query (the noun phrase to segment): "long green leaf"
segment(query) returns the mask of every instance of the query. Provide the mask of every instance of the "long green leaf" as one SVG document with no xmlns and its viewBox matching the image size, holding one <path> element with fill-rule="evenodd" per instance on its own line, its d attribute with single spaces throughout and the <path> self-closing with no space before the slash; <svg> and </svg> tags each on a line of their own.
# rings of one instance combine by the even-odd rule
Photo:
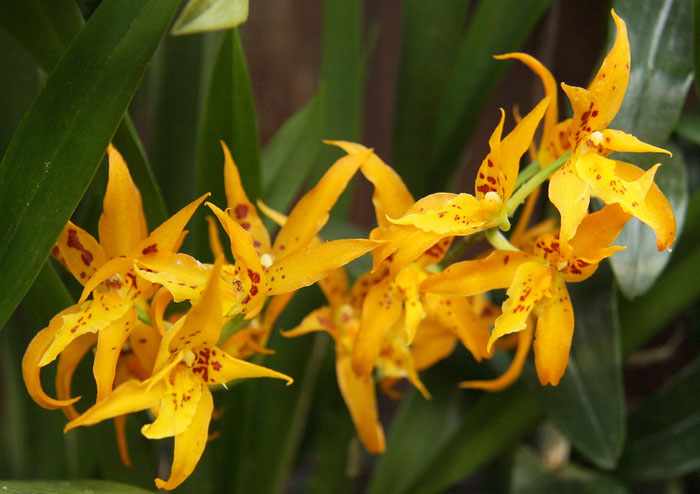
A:
<svg viewBox="0 0 700 494">
<path fill-rule="evenodd" d="M 279 211 L 287 211 L 314 163 L 322 146 L 323 110 L 323 90 L 321 89 L 309 102 L 291 117 L 270 140 L 263 150 L 261 159 L 262 169 L 263 197 L 266 204 Z"/>
<path fill-rule="evenodd" d="M 0 481 L 0 490 L 12 494 L 74 494 L 77 492 L 84 494 L 144 494 L 154 491 L 149 491 L 114 482 L 95 480 L 83 480 L 79 481 Z"/>
<path fill-rule="evenodd" d="M 626 21 L 631 45 L 631 65 L 630 82 L 621 108 L 611 126 L 632 134 L 644 141 L 664 147 L 678 120 L 692 80 L 692 40 L 691 3 L 686 0 L 616 0 L 615 11 Z M 626 251 L 610 259 L 621 291 L 628 299 L 642 294 L 652 286 L 670 259 L 670 253 L 653 251 L 655 236 L 650 229 L 644 228 L 635 220 L 628 223 L 620 234 L 619 242 L 627 246 Z M 682 225 L 688 193 L 686 185 L 685 165 L 682 157 L 669 161 L 658 155 L 641 156 L 632 154 L 621 154 L 618 159 L 635 163 L 645 169 L 660 161 L 664 163 L 657 182 L 669 199 L 676 215 L 679 232 Z M 610 30 L 614 30 L 614 23 L 610 20 Z"/>
<path fill-rule="evenodd" d="M 629 415 L 628 440 L 619 466 L 621 474 L 628 479 L 636 481 L 677 477 L 700 468 L 700 361 L 695 361 L 680 372 L 663 387 L 646 400 Z"/>
<path fill-rule="evenodd" d="M 443 0 L 428 2 L 421 0 L 404 1 L 403 10 L 401 53 L 397 86 L 394 122 L 393 165 L 411 190 L 427 191 L 427 185 L 421 182 L 425 179 L 425 171 L 415 163 L 428 163 L 430 156 L 438 103 L 448 84 L 455 57 L 463 36 L 463 27 L 470 2 L 462 0 Z"/>
<path fill-rule="evenodd" d="M 627 491 L 624 485 L 612 478 L 593 470 L 585 469 L 574 464 L 568 464 L 564 468 L 552 469 L 545 466 L 530 449 L 523 447 L 515 453 L 510 490 L 510 494 L 556 494 L 560 493 L 579 494 L 625 494 Z"/>
<path fill-rule="evenodd" d="M 78 203 L 95 171 L 155 48 L 164 34 L 178 4 L 177 0 L 122 1 L 110 0 L 101 5 L 70 47 L 21 122 L 0 165 L 0 205 L 6 219 L 0 226 L 0 282 L 4 288 L 4 296 L 0 304 L 0 326 L 5 322 L 36 276 L 60 232 Z"/>
<path fill-rule="evenodd" d="M 575 313 L 575 328 L 567 370 L 558 386 L 541 386 L 535 376 L 533 366 L 528 366 L 532 394 L 539 400 L 548 417 L 569 440 L 576 449 L 601 468 L 609 469 L 614 467 L 622 450 L 625 426 L 624 417 L 624 393 L 622 383 L 622 364 L 618 317 L 611 287 L 612 281 L 609 270 L 601 268 L 594 278 L 590 279 L 584 284 L 568 285 Z"/>
<path fill-rule="evenodd" d="M 434 191 L 436 184 L 441 187 L 452 171 L 461 151 L 494 87 L 507 68 L 507 64 L 493 59 L 493 55 L 517 50 L 532 30 L 549 4 L 549 0 L 500 0 L 479 3 L 456 57 L 452 75 L 438 108 L 431 159 L 428 164 L 418 161 L 412 163 L 412 167 L 419 167 L 424 170 L 420 189 L 414 191 L 420 195 Z"/>
<path fill-rule="evenodd" d="M 190 0 L 177 19 L 172 28 L 172 35 L 182 35 L 217 30 L 234 28 L 246 21 L 248 16 L 249 6 L 249 0 Z"/>
<path fill-rule="evenodd" d="M 223 208 L 226 204 L 223 181 L 223 165 L 224 161 L 220 141 L 224 141 L 228 146 L 240 173 L 243 186 L 251 200 L 256 200 L 261 194 L 260 159 L 259 139 L 256 115 L 247 66 L 239 35 L 237 30 L 230 30 L 223 36 L 211 74 L 200 130 L 197 166 L 197 189 L 199 193 L 212 192 L 211 201 Z M 208 251 L 206 235 L 200 234 L 198 241 L 198 256 L 206 256 Z"/>
</svg>

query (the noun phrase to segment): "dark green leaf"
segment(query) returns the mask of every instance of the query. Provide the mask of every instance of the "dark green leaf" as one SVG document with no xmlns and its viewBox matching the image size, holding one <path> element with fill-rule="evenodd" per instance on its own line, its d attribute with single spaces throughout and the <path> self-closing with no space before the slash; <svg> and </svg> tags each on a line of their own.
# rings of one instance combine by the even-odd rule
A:
<svg viewBox="0 0 700 494">
<path fill-rule="evenodd" d="M 700 285 L 696 282 L 700 275 L 700 250 L 696 241 L 700 236 L 700 193 L 696 192 L 691 198 L 689 202 L 684 232 L 674 249 L 674 254 L 669 265 L 650 291 L 631 302 L 621 299 L 619 312 L 622 331 L 623 354 L 626 354 L 645 343 L 674 319 L 694 301 L 700 297 Z"/>
<path fill-rule="evenodd" d="M 631 65 L 630 82 L 621 108 L 611 126 L 634 135 L 643 141 L 666 148 L 668 139 L 680 115 L 692 78 L 692 45 L 691 4 L 686 0 L 672 0 L 661 2 L 654 0 L 616 0 L 615 11 L 626 21 L 631 45 Z M 635 221 L 631 221 L 624 229 L 618 242 L 628 246 L 626 251 L 611 258 L 614 271 L 622 292 L 628 298 L 639 296 L 651 287 L 663 270 L 670 257 L 667 252 L 653 252 L 655 235 Z M 641 156 L 627 153 L 615 157 L 638 165 L 645 169 L 660 161 L 665 164 L 657 175 L 659 185 L 674 207 L 679 231 L 682 224 L 687 197 L 685 166 L 683 157 L 674 157 L 673 161 L 666 160 L 657 154 Z M 614 23 L 610 20 L 610 29 L 614 30 Z"/>
<path fill-rule="evenodd" d="M 291 117 L 270 140 L 264 148 L 261 159 L 262 169 L 263 197 L 266 204 L 279 211 L 287 211 L 291 202 L 297 194 L 315 161 L 322 145 L 323 111 L 323 91 L 321 90 L 307 104 Z"/>
<path fill-rule="evenodd" d="M 437 106 L 448 84 L 456 54 L 463 36 L 463 27 L 470 2 L 462 0 L 443 0 L 430 2 L 411 0 L 403 3 L 402 40 L 394 123 L 393 165 L 411 190 L 426 192 L 431 185 L 423 183 L 427 174 L 415 163 L 426 163 L 430 158 Z"/>
<path fill-rule="evenodd" d="M 621 474 L 633 481 L 650 480 L 677 477 L 700 468 L 700 361 L 696 361 L 685 368 L 663 387 L 652 395 L 630 414 L 628 421 L 628 440 L 619 466 Z"/>
<path fill-rule="evenodd" d="M 695 74 L 700 74 L 700 1 L 696 0 L 693 0 L 692 6 L 693 38 L 693 54 L 694 70 Z M 698 79 L 696 76 L 695 81 L 696 94 L 700 95 L 700 88 Z"/>
<path fill-rule="evenodd" d="M 154 491 L 149 491 L 114 482 L 95 480 L 78 480 L 74 481 L 0 481 L 0 490 L 12 494 L 74 494 L 78 492 L 85 494 L 143 494 Z"/>
<path fill-rule="evenodd" d="M 246 21 L 248 16 L 249 0 L 190 0 L 181 13 L 174 24 L 171 32 L 175 35 L 182 35 L 210 31 L 235 28 Z"/>
<path fill-rule="evenodd" d="M 425 162 L 413 162 L 412 166 L 424 169 L 421 188 L 414 192 L 421 195 L 434 191 L 435 186 L 442 186 L 451 173 L 460 153 L 476 123 L 490 93 L 507 68 L 507 63 L 492 59 L 493 55 L 517 50 L 526 39 L 549 4 L 549 0 L 504 0 L 480 2 L 457 53 L 449 83 L 438 107 L 432 151 L 432 158 L 426 167 Z"/>
<path fill-rule="evenodd" d="M 72 41 L 80 30 L 83 23 L 83 19 L 74 0 L 30 0 L 18 2 L 11 0 L 1 0 L 0 5 L 0 25 L 20 42 L 46 72 L 51 72 L 54 67 Z"/>
<path fill-rule="evenodd" d="M 442 446 L 438 454 L 425 464 L 418 479 L 404 492 L 419 493 L 430 493 L 441 492 L 514 445 L 541 420 L 542 412 L 536 402 L 522 385 L 516 384 L 502 392 L 493 394 L 485 394 L 470 408 L 465 412 L 463 421 L 455 433 Z"/>
<path fill-rule="evenodd" d="M 626 488 L 617 481 L 598 472 L 570 464 L 560 468 L 552 469 L 547 468 L 531 450 L 524 447 L 515 452 L 510 494 L 556 494 L 560 493 L 575 494 L 623 494 L 627 492 Z"/>
<path fill-rule="evenodd" d="M 700 114 L 689 114 L 691 113 L 682 115 L 675 129 L 678 134 L 695 144 L 700 145 Z"/>
<path fill-rule="evenodd" d="M 356 141 L 360 138 L 364 90 L 365 56 L 363 50 L 364 14 L 364 2 L 357 0 L 323 0 L 322 10 L 323 16 L 322 41 L 321 79 L 324 94 L 322 139 Z M 344 153 L 336 147 L 322 146 L 310 177 L 310 184 L 315 184 L 324 172 Z M 336 209 L 336 215 L 340 216 L 347 212 L 349 204 L 349 192 L 345 191 Z"/>
<path fill-rule="evenodd" d="M 0 264 L 4 266 L 0 279 L 4 293 L 0 306 L 0 325 L 5 322 L 31 284 L 90 181 L 120 120 L 154 50 L 164 34 L 178 4 L 178 0 L 158 0 L 140 1 L 108 0 L 102 4 L 65 54 L 21 122 L 0 165 L 0 206 L 6 218 L 0 227 Z"/>
<path fill-rule="evenodd" d="M 211 201 L 221 207 L 225 207 L 226 203 L 223 180 L 223 167 L 224 159 L 220 141 L 224 141 L 228 146 L 240 173 L 243 186 L 250 199 L 254 201 L 261 196 L 260 153 L 256 115 L 245 57 L 237 30 L 231 30 L 224 35 L 211 73 L 199 136 L 197 176 L 197 193 L 212 192 Z M 198 238 L 198 256 L 206 256 L 209 250 L 206 235 L 202 234 Z"/>
<path fill-rule="evenodd" d="M 575 314 L 575 327 L 567 371 L 558 386 L 541 386 L 534 373 L 534 366 L 528 365 L 527 372 L 532 392 L 556 427 L 568 438 L 576 449 L 601 468 L 611 469 L 615 466 L 623 445 L 625 425 L 624 418 L 624 396 L 621 371 L 622 365 L 618 318 L 611 288 L 612 281 L 609 271 L 602 266 L 596 275 L 584 284 L 568 284 Z"/>
</svg>

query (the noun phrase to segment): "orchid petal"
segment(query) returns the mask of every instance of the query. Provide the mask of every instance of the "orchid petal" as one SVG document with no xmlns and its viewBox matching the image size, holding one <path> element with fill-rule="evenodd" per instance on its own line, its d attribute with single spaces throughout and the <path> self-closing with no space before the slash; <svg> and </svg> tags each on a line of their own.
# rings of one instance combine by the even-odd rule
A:
<svg viewBox="0 0 700 494">
<path fill-rule="evenodd" d="M 279 332 L 285 337 L 295 337 L 308 334 L 314 332 L 325 331 L 333 335 L 334 337 L 337 336 L 333 323 L 333 312 L 330 306 L 324 306 L 310 312 L 301 322 L 298 326 L 290 330 Z"/>
<path fill-rule="evenodd" d="M 70 343 L 59 356 L 55 379 L 57 398 L 62 401 L 66 401 L 70 400 L 72 380 L 75 370 L 85 355 L 97 342 L 97 335 L 90 333 L 81 336 Z M 70 421 L 79 415 L 72 404 L 61 409 Z"/>
<path fill-rule="evenodd" d="M 207 216 L 206 218 L 208 229 L 208 237 L 211 251 L 215 259 L 225 255 L 220 239 L 217 221 L 211 216 Z"/>
<path fill-rule="evenodd" d="M 321 279 L 318 283 L 326 298 L 332 307 L 336 308 L 343 304 L 347 298 L 349 285 L 348 276 L 344 268 L 339 268 L 329 272 L 327 276 Z"/>
<path fill-rule="evenodd" d="M 584 218 L 578 228 L 576 235 L 571 239 L 570 244 L 573 249 L 572 254 L 574 257 L 583 258 L 590 262 L 598 262 L 603 259 L 600 256 L 601 251 L 609 246 L 613 243 L 626 223 L 632 216 L 624 211 L 618 203 L 606 206 L 599 211 L 588 215 Z"/>
<path fill-rule="evenodd" d="M 670 152 L 664 149 L 641 141 L 634 136 L 618 130 L 610 129 L 604 129 L 601 133 L 603 137 L 601 141 L 601 146 L 605 149 L 610 151 L 627 152 L 645 152 L 664 153 L 671 156 Z"/>
<path fill-rule="evenodd" d="M 288 385 L 293 384 L 293 379 L 285 374 L 239 359 L 235 358 L 223 351 L 219 348 L 207 343 L 205 343 L 194 349 L 195 359 L 191 372 L 199 373 L 202 381 L 208 384 L 224 384 L 235 379 L 258 378 L 266 377 L 286 380 Z"/>
<path fill-rule="evenodd" d="M 561 222 L 559 237 L 562 247 L 562 252 L 567 252 L 569 242 L 576 232 L 578 226 L 587 213 L 590 201 L 590 192 L 586 182 L 579 177 L 574 169 L 574 165 L 569 161 L 551 177 L 549 187 L 549 196 L 550 200 L 560 212 Z"/>
<path fill-rule="evenodd" d="M 183 254 L 165 253 L 134 261 L 134 267 L 139 276 L 155 284 L 159 284 L 169 292 L 175 302 L 181 302 L 185 300 L 198 301 L 209 274 L 211 265 L 204 265 L 189 255 Z"/>
<path fill-rule="evenodd" d="M 487 351 L 487 343 L 489 339 L 489 332 L 487 324 L 474 312 L 468 300 L 463 297 L 443 295 L 430 295 L 426 297 L 432 313 L 436 315 L 443 326 L 457 337 L 477 361 L 490 357 L 490 347 Z"/>
<path fill-rule="evenodd" d="M 89 279 L 85 284 L 78 303 L 84 302 L 93 291 L 100 285 L 106 282 L 116 288 L 121 288 L 125 281 L 120 275 L 110 280 L 113 276 L 122 273 L 127 273 L 132 270 L 133 259 L 128 257 L 120 257 L 111 259 L 104 264 L 100 266 L 97 270 Z M 135 285 L 135 281 L 131 280 L 130 286 Z"/>
<path fill-rule="evenodd" d="M 203 394 L 204 385 L 200 379 L 192 374 L 186 368 L 182 367 L 177 369 L 171 374 L 170 378 L 165 380 L 165 389 L 162 396 L 156 419 L 153 423 L 144 425 L 141 429 L 141 434 L 150 439 L 160 439 L 180 434 L 189 428 Z"/>
<path fill-rule="evenodd" d="M 97 347 L 93 367 L 93 373 L 97 387 L 97 394 L 96 401 L 100 401 L 111 393 L 118 360 L 125 342 L 134 326 L 136 318 L 136 310 L 132 308 L 128 311 L 120 318 L 98 332 Z"/>
<path fill-rule="evenodd" d="M 146 237 L 148 233 L 140 194 L 131 177 L 124 159 L 114 146 L 110 145 L 108 149 L 109 161 L 109 177 L 103 205 L 103 212 L 99 220 L 98 226 L 100 241 L 108 258 L 114 258 L 131 254 L 139 242 Z"/>
<path fill-rule="evenodd" d="M 84 230 L 78 227 L 69 221 L 67 225 L 62 231 L 56 244 L 63 259 L 64 264 L 71 273 L 81 284 L 85 284 L 98 268 L 107 262 L 106 256 L 102 247 L 93 236 Z"/>
<path fill-rule="evenodd" d="M 566 369 L 574 328 L 574 317 L 573 308 L 565 284 L 559 277 L 555 277 L 552 284 L 552 296 L 543 303 L 538 319 L 534 347 L 536 368 L 539 380 L 542 385 L 550 384 L 554 386 L 558 384 Z"/>
<path fill-rule="evenodd" d="M 411 352 L 415 369 L 419 371 L 430 367 L 439 361 L 447 357 L 453 352 L 457 342 L 457 339 L 452 332 L 448 331 L 436 317 L 428 316 L 420 323 L 413 341 L 411 345 Z"/>
</svg>

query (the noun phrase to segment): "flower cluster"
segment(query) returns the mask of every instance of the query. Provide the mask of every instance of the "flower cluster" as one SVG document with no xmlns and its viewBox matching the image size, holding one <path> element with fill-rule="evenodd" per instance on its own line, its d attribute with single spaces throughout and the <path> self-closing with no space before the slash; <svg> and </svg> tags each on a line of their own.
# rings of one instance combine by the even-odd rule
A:
<svg viewBox="0 0 700 494">
<path fill-rule="evenodd" d="M 608 126 L 622 103 L 629 76 L 629 45 L 624 22 L 613 13 L 617 28 L 617 40 L 588 89 L 561 84 L 573 107 L 573 117 L 559 122 L 556 82 L 547 69 L 531 56 L 517 52 L 498 57 L 521 60 L 541 78 L 546 96 L 504 136 L 505 112 L 489 140 L 490 150 L 477 172 L 474 194 L 436 193 L 415 201 L 399 176 L 370 149 L 350 142 L 330 142 L 346 152 L 298 202 L 287 217 L 247 198 L 230 151 L 223 145 L 227 209 L 206 202 L 216 218 L 209 218 L 211 248 L 217 262 L 207 265 L 179 251 L 188 221 L 208 195 L 198 198 L 149 234 L 138 194 L 121 155 L 109 147 L 109 180 L 99 225 L 99 241 L 71 222 L 65 227 L 52 254 L 85 286 L 79 303 L 60 312 L 30 343 L 23 361 L 23 375 L 30 395 L 43 408 L 62 408 L 70 420 L 65 430 L 114 418 L 123 437 L 123 416 L 148 409 L 156 419 L 141 429 L 146 438 L 175 437 L 175 452 L 169 479 L 155 479 L 158 487 L 172 490 L 194 470 L 206 444 L 214 404 L 210 388 L 239 378 L 268 377 L 292 381 L 292 377 L 244 360 L 257 352 L 267 352 L 266 343 L 278 316 L 298 289 L 318 282 L 329 304 L 309 313 L 296 328 L 282 333 L 289 338 L 324 330 L 335 340 L 337 381 L 361 441 L 368 452 L 381 453 L 385 448 L 384 432 L 378 417 L 375 380 L 389 397 L 400 395 L 392 386 L 404 377 L 427 398 L 431 397 L 418 373 L 449 355 L 460 342 L 478 362 L 492 357 L 495 349 L 517 348 L 508 371 L 493 381 L 467 381 L 461 386 L 497 391 L 517 380 L 531 346 L 541 384 L 557 385 L 565 372 L 574 328 L 574 310 L 565 284 L 582 281 L 594 274 L 600 262 L 624 247 L 611 245 L 632 215 L 655 230 L 659 251 L 669 247 L 675 239 L 675 220 L 668 202 L 653 181 L 658 164 L 647 171 L 608 157 L 613 151 L 666 152 Z M 377 225 L 367 239 L 345 239 L 323 242 L 318 236 L 341 193 L 359 171 L 372 185 Z M 77 365 L 93 346 L 96 402 L 81 414 L 74 407 L 70 381 Z M 444 259 L 459 237 L 486 238 L 492 247 L 475 258 L 449 264 Z M 552 219 L 529 225 L 540 185 L 549 179 L 549 198 L 560 214 L 559 228 Z M 374 266 L 351 284 L 343 265 L 371 252 Z M 40 370 L 58 358 L 56 398 L 49 397 L 41 387 Z M 273 242 L 263 223 L 258 208 L 281 227 Z M 165 315 L 170 301 L 190 303 L 186 313 Z M 500 308 L 490 301 L 489 291 L 506 288 L 506 298 Z M 511 230 L 511 216 L 525 202 L 520 218 L 508 239 L 500 232 Z M 218 224 L 228 234 L 230 253 L 219 243 Z M 520 160 L 529 149 L 534 162 L 521 173 Z M 589 213 L 591 196 L 606 204 L 598 212 Z M 538 148 L 533 142 L 541 122 L 543 126 Z M 236 326 L 234 334 L 221 330 Z"/>
</svg>

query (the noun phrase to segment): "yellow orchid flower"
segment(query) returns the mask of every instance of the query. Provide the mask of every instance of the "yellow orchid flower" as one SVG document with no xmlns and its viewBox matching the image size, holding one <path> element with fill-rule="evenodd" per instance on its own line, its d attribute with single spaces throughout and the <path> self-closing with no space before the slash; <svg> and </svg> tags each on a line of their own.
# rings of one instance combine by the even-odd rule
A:
<svg viewBox="0 0 700 494">
<path fill-rule="evenodd" d="M 384 244 L 373 252 L 375 270 L 388 256 L 393 256 L 392 274 L 396 275 L 404 267 L 414 261 L 433 245 L 445 237 L 466 236 L 495 226 L 507 230 L 510 226 L 506 206 L 514 191 L 518 175 L 520 158 L 528 150 L 536 130 L 549 104 L 549 98 L 545 98 L 527 115 L 522 119 L 506 137 L 502 138 L 505 115 L 501 109 L 501 118 L 489 141 L 490 151 L 481 164 L 475 182 L 475 195 L 464 193 L 457 194 L 443 193 L 433 194 L 423 198 L 408 208 L 399 216 L 389 216 L 391 225 L 381 225 L 372 233 L 371 238 L 388 241 Z"/>
<path fill-rule="evenodd" d="M 111 392 L 118 359 L 122 348 L 136 322 L 136 305 L 144 305 L 155 291 L 149 281 L 138 278 L 133 266 L 134 260 L 155 258 L 176 251 L 182 242 L 184 227 L 206 195 L 192 202 L 148 235 L 140 194 L 132 180 L 125 162 L 117 150 L 112 145 L 108 148 L 109 162 L 109 179 L 104 200 L 104 209 L 98 224 L 100 242 L 70 221 L 63 230 L 54 249 L 54 254 L 84 287 L 82 295 L 77 304 L 54 317 L 48 326 L 39 332 L 31 342 L 23 358 L 23 376 L 29 393 L 41 407 L 53 409 L 69 404 L 66 400 L 50 400 L 41 389 L 39 376 L 41 368 L 49 364 L 75 340 L 85 334 L 97 333 L 97 345 L 93 369 L 97 389 L 97 400 L 101 400 Z M 86 300 L 91 293 L 92 299 Z"/>
<path fill-rule="evenodd" d="M 549 197 L 561 214 L 560 242 L 565 250 L 587 212 L 591 196 L 599 198 L 607 204 L 619 204 L 624 211 L 634 216 L 654 229 L 657 237 L 657 249 L 662 250 L 673 244 L 676 232 L 674 215 L 668 201 L 652 181 L 659 164 L 646 171 L 631 164 L 606 158 L 613 151 L 670 153 L 664 149 L 641 142 L 636 137 L 608 127 L 620 108 L 628 85 L 630 69 L 630 51 L 625 22 L 612 11 L 612 15 L 617 27 L 617 36 L 614 44 L 593 80 L 587 89 L 561 84 L 574 109 L 574 117 L 557 123 L 556 84 L 552 75 L 539 61 L 524 53 L 512 53 L 497 57 L 517 59 L 524 63 L 541 78 L 546 94 L 554 101 L 547 112 L 538 158 L 542 167 L 571 150 L 571 154 L 566 164 L 550 178 Z"/>
<path fill-rule="evenodd" d="M 211 203 L 207 203 L 229 237 L 231 250 L 237 264 L 223 266 L 224 279 L 228 288 L 225 297 L 224 310 L 226 314 L 244 313 L 249 320 L 255 317 L 263 307 L 267 296 L 286 294 L 314 283 L 336 268 L 353 260 L 376 247 L 378 242 L 365 239 L 345 239 L 321 243 L 314 239 L 328 219 L 328 213 L 361 164 L 372 153 L 368 150 L 364 155 L 341 158 L 326 172 L 317 185 L 300 199 L 291 212 L 272 244 L 259 214 L 243 189 L 238 171 L 226 145 L 222 142 L 225 160 L 224 167 L 225 188 L 229 207 L 226 212 Z M 146 260 L 139 260 L 136 265 L 139 275 L 152 282 L 162 284 L 173 296 L 176 302 L 184 300 L 196 301 L 201 293 L 202 281 L 206 279 L 208 267 L 183 253 Z M 215 250 L 221 250 L 218 242 L 214 242 Z"/>
<path fill-rule="evenodd" d="M 203 292 L 197 303 L 168 331 L 161 341 L 155 361 L 153 375 L 144 381 L 128 380 L 119 386 L 107 397 L 67 424 L 65 432 L 79 426 L 92 425 L 106 419 L 150 408 L 156 414 L 156 421 L 142 427 L 141 433 L 152 440 L 174 436 L 175 440 L 174 456 L 169 479 L 156 478 L 156 487 L 171 490 L 181 484 L 193 471 L 203 452 L 207 440 L 209 424 L 213 409 L 213 398 L 208 386 L 226 383 L 235 379 L 265 377 L 284 379 L 291 385 L 292 379 L 284 374 L 233 357 L 216 346 L 224 320 L 222 313 L 223 293 L 221 280 L 223 263 L 221 257 L 212 268 Z"/>
<path fill-rule="evenodd" d="M 450 294 L 458 296 L 470 296 L 496 289 L 507 288 L 507 298 L 502 307 L 502 313 L 496 320 L 487 347 L 489 352 L 497 340 L 506 335 L 523 331 L 514 360 L 507 376 L 492 382 L 466 382 L 464 387 L 476 387 L 492 390 L 500 389 L 514 381 L 519 375 L 532 339 L 532 323 L 528 324 L 530 314 L 537 315 L 534 347 L 537 372 L 541 384 L 557 385 L 565 371 L 574 328 L 574 313 L 565 283 L 583 281 L 594 273 L 600 261 L 625 247 L 610 246 L 630 217 L 619 205 L 613 204 L 585 217 L 571 241 L 571 251 L 562 249 L 561 241 L 550 233 L 541 234 L 536 240 L 532 253 L 515 250 L 496 250 L 483 259 L 455 263 L 441 273 L 433 275 L 422 283 L 421 290 L 431 293 Z"/>
</svg>

